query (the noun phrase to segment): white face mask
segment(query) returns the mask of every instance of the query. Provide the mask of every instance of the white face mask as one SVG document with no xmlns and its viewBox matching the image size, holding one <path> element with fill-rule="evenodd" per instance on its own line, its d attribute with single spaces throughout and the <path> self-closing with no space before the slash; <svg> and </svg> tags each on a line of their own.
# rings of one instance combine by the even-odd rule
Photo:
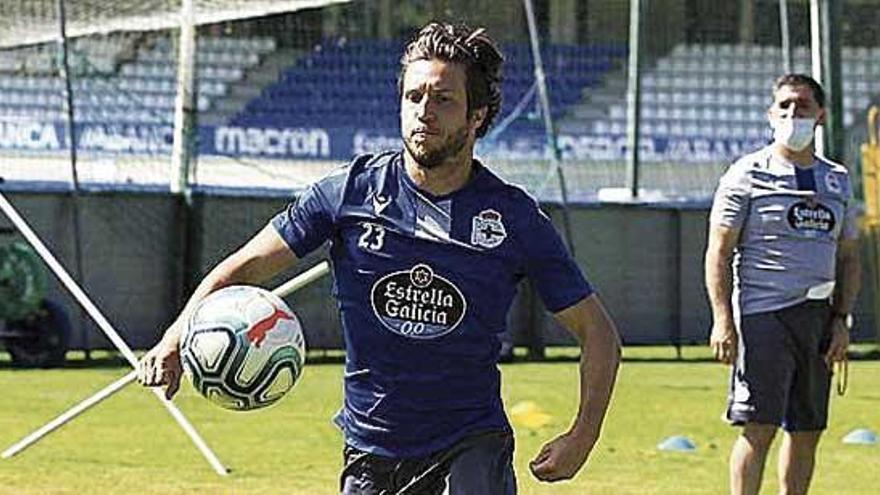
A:
<svg viewBox="0 0 880 495">
<path fill-rule="evenodd" d="M 814 138 L 814 130 L 816 122 L 816 118 L 788 118 L 775 120 L 774 129 L 774 141 L 795 152 L 801 151 L 811 144 Z"/>
</svg>

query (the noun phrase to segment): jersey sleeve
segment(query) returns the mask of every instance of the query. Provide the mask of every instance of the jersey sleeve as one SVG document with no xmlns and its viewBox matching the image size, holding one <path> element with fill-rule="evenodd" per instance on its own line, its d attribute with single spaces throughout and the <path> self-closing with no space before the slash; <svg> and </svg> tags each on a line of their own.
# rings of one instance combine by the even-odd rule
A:
<svg viewBox="0 0 880 495">
<path fill-rule="evenodd" d="M 270 222 L 299 259 L 322 245 L 333 234 L 337 207 L 341 197 L 340 175 L 335 174 L 324 178 L 308 187 L 297 199 L 293 201 L 282 211 L 277 214 Z"/>
<path fill-rule="evenodd" d="M 746 169 L 734 163 L 721 178 L 714 196 L 710 216 L 710 224 L 734 228 L 739 228 L 743 225 L 748 213 L 751 191 L 749 179 Z"/>
<path fill-rule="evenodd" d="M 527 233 L 522 238 L 526 275 L 532 282 L 548 310 L 555 313 L 571 306 L 593 293 L 593 289 L 570 254 L 548 216 L 535 204 L 528 216 Z"/>
</svg>

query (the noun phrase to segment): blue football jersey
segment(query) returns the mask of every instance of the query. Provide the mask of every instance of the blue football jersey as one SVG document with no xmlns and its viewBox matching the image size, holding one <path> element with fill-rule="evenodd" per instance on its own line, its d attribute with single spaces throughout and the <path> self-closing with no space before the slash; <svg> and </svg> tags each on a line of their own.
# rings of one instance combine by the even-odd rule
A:
<svg viewBox="0 0 880 495">
<path fill-rule="evenodd" d="M 504 182 L 475 160 L 473 177 L 463 188 L 445 196 L 435 196 L 419 189 L 406 173 L 401 151 L 363 156 L 312 185 L 271 222 L 299 258 L 330 240 L 335 281 L 334 292 L 338 302 L 346 347 L 345 398 L 341 418 L 347 443 L 361 450 L 392 457 L 415 457 L 444 449 L 473 431 L 510 428 L 500 399 L 499 341 L 519 280 L 529 277 L 550 311 L 563 310 L 593 293 L 550 221 L 526 192 Z"/>
</svg>

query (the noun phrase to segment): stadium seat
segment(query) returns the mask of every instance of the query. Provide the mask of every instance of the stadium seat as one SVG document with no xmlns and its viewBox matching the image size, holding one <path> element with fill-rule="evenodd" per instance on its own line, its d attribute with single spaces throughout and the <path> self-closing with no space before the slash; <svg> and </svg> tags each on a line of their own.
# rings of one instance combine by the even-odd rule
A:
<svg viewBox="0 0 880 495">
<path fill-rule="evenodd" d="M 782 54 L 778 46 L 740 45 L 706 43 L 702 44 L 682 44 L 672 47 L 666 55 L 658 57 L 653 67 L 646 70 L 642 77 L 642 117 L 653 122 L 649 128 L 653 136 L 705 136 L 728 139 L 761 139 L 767 136 L 766 109 L 770 102 L 768 93 L 780 70 Z M 880 48 L 844 47 L 842 60 L 844 75 L 843 83 L 844 101 L 844 120 L 850 122 L 854 111 L 864 109 L 872 95 L 880 91 Z M 809 50 L 805 47 L 794 47 L 793 54 L 796 70 L 803 72 L 809 67 Z M 608 119 L 625 122 L 625 95 L 619 102 L 608 104 Z M 597 132 L 608 132 L 611 126 L 594 124 L 590 128 Z"/>
<path fill-rule="evenodd" d="M 343 40 L 327 39 L 321 41 L 305 56 L 283 71 L 278 81 L 267 87 L 238 114 L 230 120 L 235 123 L 257 122 L 274 119 L 279 110 L 289 111 L 286 122 L 299 121 L 302 114 L 309 117 L 303 124 L 325 127 L 347 126 L 374 128 L 380 123 L 394 130 L 397 126 L 397 76 L 399 69 L 398 54 L 404 45 L 398 40 Z M 612 69 L 616 58 L 620 58 L 626 52 L 615 46 L 544 45 L 543 52 L 552 113 L 558 117 L 570 106 L 581 100 L 584 89 L 596 84 L 602 74 Z M 534 80 L 530 48 L 527 44 L 513 44 L 502 47 L 509 62 L 505 64 L 503 94 L 507 103 L 502 111 L 512 108 L 528 91 Z M 542 124 L 525 120 L 523 116 L 507 129 L 534 133 Z"/>
</svg>

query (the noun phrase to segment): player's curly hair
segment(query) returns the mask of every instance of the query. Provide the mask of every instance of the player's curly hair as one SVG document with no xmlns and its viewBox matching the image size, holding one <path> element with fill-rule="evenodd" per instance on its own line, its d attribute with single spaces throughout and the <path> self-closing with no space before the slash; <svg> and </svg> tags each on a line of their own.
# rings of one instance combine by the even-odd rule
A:
<svg viewBox="0 0 880 495">
<path fill-rule="evenodd" d="M 501 106 L 501 69 L 504 58 L 496 44 L 488 35 L 483 28 L 473 29 L 463 24 L 456 25 L 432 22 L 421 29 L 414 39 L 408 43 L 401 59 L 401 68 L 398 79 L 398 90 L 402 94 L 403 80 L 408 65 L 414 61 L 435 59 L 462 64 L 465 68 L 468 111 L 469 118 L 474 110 L 485 107 L 487 111 L 483 123 L 476 131 L 476 137 L 483 137 L 491 125 Z"/>
</svg>

